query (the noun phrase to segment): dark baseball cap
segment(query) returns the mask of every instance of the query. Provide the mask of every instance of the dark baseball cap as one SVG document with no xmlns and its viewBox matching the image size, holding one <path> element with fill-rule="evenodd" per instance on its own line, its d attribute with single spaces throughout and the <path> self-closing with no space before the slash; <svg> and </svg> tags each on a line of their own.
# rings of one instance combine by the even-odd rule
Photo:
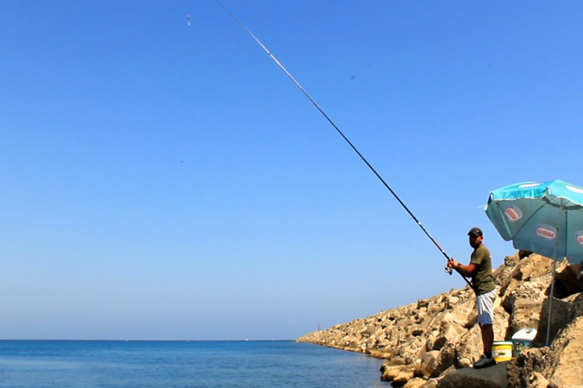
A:
<svg viewBox="0 0 583 388">
<path fill-rule="evenodd" d="M 468 233 L 468 235 L 473 235 L 477 237 L 483 237 L 483 234 L 480 228 L 477 227 L 472 227 Z"/>
</svg>

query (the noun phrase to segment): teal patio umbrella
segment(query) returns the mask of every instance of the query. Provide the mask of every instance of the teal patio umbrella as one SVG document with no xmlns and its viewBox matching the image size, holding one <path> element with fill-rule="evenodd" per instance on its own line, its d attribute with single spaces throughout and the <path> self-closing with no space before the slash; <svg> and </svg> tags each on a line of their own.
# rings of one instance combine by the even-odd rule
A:
<svg viewBox="0 0 583 388">
<path fill-rule="evenodd" d="M 526 182 L 514 184 L 492 191 L 485 210 L 487 215 L 494 225 L 504 240 L 513 242 L 513 246 L 517 249 L 532 251 L 547 257 L 554 259 L 550 298 L 549 303 L 549 316 L 546 343 L 549 344 L 551 306 L 554 289 L 554 281 L 556 261 L 562 261 L 565 257 L 573 264 L 583 262 L 583 188 L 560 180 L 541 183 L 537 182 Z"/>
</svg>

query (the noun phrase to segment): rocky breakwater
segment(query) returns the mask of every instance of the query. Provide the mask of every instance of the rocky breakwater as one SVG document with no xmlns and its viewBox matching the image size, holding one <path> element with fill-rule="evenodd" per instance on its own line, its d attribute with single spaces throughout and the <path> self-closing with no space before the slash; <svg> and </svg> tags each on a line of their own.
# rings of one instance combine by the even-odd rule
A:
<svg viewBox="0 0 583 388">
<path fill-rule="evenodd" d="M 429 387 L 532 387 L 583 388 L 583 302 L 581 269 L 564 261 L 557 264 L 550 327 L 551 346 L 545 346 L 552 267 L 552 260 L 536 254 L 518 252 L 513 256 L 506 257 L 504 263 L 493 274 L 500 293 L 495 305 L 495 341 L 509 341 L 513 334 L 522 328 L 535 328 L 539 331 L 531 347 L 513 359 L 490 368 L 475 370 L 470 367 L 483 351 L 480 331 L 475 310 L 475 296 L 468 286 L 368 317 L 339 325 L 301 337 L 297 341 L 368 354 L 374 357 L 386 359 L 381 369 L 381 379 L 406 388 Z"/>
</svg>

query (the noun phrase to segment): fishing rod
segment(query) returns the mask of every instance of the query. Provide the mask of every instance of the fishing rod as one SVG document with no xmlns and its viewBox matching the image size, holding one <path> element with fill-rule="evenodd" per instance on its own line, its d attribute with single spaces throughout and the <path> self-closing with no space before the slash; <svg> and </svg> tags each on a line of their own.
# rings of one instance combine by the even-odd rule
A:
<svg viewBox="0 0 583 388">
<path fill-rule="evenodd" d="M 293 82 L 332 126 L 375 175 L 399 203 L 407 212 L 448 261 L 452 260 L 441 246 L 437 242 L 410 210 L 395 192 L 345 135 L 333 121 L 291 74 L 257 37 L 240 21 L 238 17 L 234 14 L 219 0 L 214 0 L 255 40 L 255 41 Z M 452 274 L 452 270 L 447 264 L 444 268 L 447 273 Z M 458 272 L 468 285 L 473 288 L 469 281 L 460 273 Z"/>
</svg>

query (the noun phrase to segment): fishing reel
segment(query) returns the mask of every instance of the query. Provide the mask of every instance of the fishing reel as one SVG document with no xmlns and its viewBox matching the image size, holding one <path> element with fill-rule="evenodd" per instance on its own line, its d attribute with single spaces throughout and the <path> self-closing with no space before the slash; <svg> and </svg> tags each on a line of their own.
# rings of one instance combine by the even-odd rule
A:
<svg viewBox="0 0 583 388">
<path fill-rule="evenodd" d="M 445 272 L 449 274 L 450 275 L 452 275 L 453 271 L 451 267 L 450 267 L 446 264 L 444 267 Z"/>
</svg>

